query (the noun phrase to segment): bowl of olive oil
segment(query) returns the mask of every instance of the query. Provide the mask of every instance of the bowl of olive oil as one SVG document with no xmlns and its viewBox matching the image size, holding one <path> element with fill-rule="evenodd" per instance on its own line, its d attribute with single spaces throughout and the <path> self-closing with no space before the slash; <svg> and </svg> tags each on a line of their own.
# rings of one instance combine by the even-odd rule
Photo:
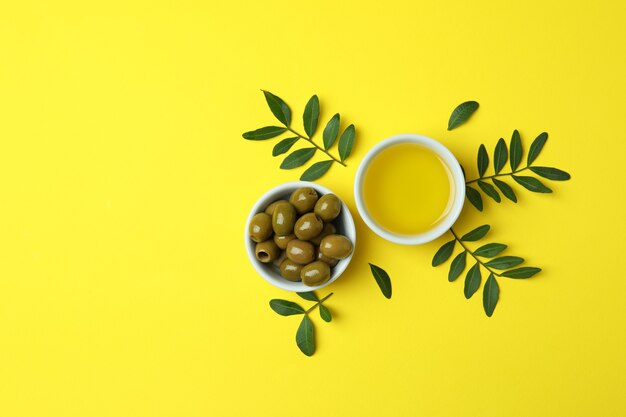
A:
<svg viewBox="0 0 626 417">
<path fill-rule="evenodd" d="M 415 134 L 400 134 L 383 140 L 368 151 L 357 171 L 355 182 L 355 199 L 358 211 L 369 228 L 385 239 L 399 244 L 414 245 L 425 243 L 433 240 L 440 236 L 454 224 L 462 209 L 465 196 L 465 179 L 461 168 L 455 157 L 444 145 L 433 139 Z"/>
</svg>

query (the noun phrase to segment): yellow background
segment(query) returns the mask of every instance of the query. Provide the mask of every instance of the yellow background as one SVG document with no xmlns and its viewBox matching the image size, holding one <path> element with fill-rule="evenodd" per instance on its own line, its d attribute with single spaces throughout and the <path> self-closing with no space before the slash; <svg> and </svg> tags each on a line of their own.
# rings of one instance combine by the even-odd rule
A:
<svg viewBox="0 0 626 417">
<path fill-rule="evenodd" d="M 621 1 L 427 2 L 180 2 L 4 1 L 0 7 L 0 410 L 2 416 L 612 416 L 626 416 L 626 277 L 624 273 L 624 124 L 626 9 Z M 463 297 L 463 279 L 447 283 L 447 267 L 431 268 L 432 254 L 447 238 L 419 247 L 399 247 L 374 236 L 356 215 L 352 188 L 355 171 L 365 152 L 382 138 L 401 132 L 416 132 L 439 139 L 451 149 L 474 177 L 477 145 L 484 142 L 491 153 L 499 136 L 509 139 L 512 129 L 519 128 L 526 148 L 538 133 L 547 130 L 551 136 L 537 163 L 569 170 L 573 178 L 568 183 L 553 183 L 554 195 L 533 194 L 518 188 L 519 204 L 487 202 L 484 214 L 467 206 L 457 225 L 462 232 L 487 222 L 494 226 L 489 241 L 500 241 L 544 271 L 533 280 L 500 280 L 501 298 L 493 318 L 484 316 L 480 294 L 468 301 Z M 357 126 L 356 146 L 346 169 L 336 165 L 320 182 L 341 195 L 356 216 L 359 246 L 348 272 L 327 290 L 335 292 L 328 304 L 336 319 L 328 325 L 315 316 L 318 351 L 311 359 L 298 352 L 294 339 L 298 318 L 278 316 L 267 307 L 270 298 L 298 299 L 269 285 L 256 274 L 245 256 L 242 237 L 245 219 L 255 200 L 268 188 L 299 177 L 302 170 L 280 171 L 270 151 L 276 140 L 258 143 L 243 140 L 240 133 L 275 122 L 258 89 L 274 91 L 291 105 L 298 126 L 304 105 L 313 92 L 320 96 L 324 122 L 335 112 Z M 459 102 L 474 99 L 482 105 L 469 123 L 451 133 L 445 130 L 450 112 Z M 368 261 L 386 268 L 393 280 L 393 299 L 384 300 L 369 272 Z"/>
</svg>

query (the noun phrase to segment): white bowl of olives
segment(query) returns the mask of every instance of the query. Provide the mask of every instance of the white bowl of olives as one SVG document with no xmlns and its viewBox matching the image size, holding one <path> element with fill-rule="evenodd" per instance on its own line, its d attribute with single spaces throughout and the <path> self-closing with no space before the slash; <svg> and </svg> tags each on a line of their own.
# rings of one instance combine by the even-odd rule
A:
<svg viewBox="0 0 626 417">
<path fill-rule="evenodd" d="M 253 207 L 246 222 L 245 233 L 245 245 L 249 259 L 259 274 L 272 285 L 288 291 L 301 292 L 316 290 L 326 286 L 337 280 L 347 267 L 352 259 L 356 237 L 356 230 L 352 216 L 348 208 L 330 189 L 314 183 L 301 181 L 282 184 L 266 192 Z"/>
</svg>

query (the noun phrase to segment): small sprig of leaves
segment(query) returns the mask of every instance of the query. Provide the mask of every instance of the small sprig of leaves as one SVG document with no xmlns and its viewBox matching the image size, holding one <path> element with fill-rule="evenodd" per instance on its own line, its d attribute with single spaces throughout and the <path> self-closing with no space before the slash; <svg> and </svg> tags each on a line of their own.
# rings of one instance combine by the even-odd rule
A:
<svg viewBox="0 0 626 417">
<path fill-rule="evenodd" d="M 517 279 L 523 279 L 530 278 L 540 272 L 541 268 L 525 266 L 519 267 L 524 261 L 522 257 L 514 256 L 499 256 L 508 246 L 501 243 L 487 243 L 473 250 L 468 247 L 467 242 L 475 242 L 481 240 L 490 230 L 490 225 L 482 225 L 465 234 L 460 237 L 453 229 L 448 229 L 454 238 L 444 244 L 435 254 L 432 261 L 432 267 L 440 266 L 451 257 L 458 242 L 461 250 L 451 262 L 448 274 L 448 281 L 453 282 L 463 273 L 467 265 L 467 255 L 469 254 L 472 265 L 465 276 L 464 295 L 468 300 L 480 287 L 482 279 L 481 267 L 488 273 L 488 277 L 483 288 L 483 308 L 488 317 L 492 316 L 499 298 L 499 288 L 496 277 L 503 277 Z"/>
<path fill-rule="evenodd" d="M 570 174 L 557 168 L 540 166 L 532 166 L 546 143 L 549 135 L 545 132 L 538 135 L 532 143 L 527 156 L 525 166 L 521 166 L 523 150 L 520 134 L 518 130 L 514 130 L 508 148 L 504 139 L 500 138 L 495 147 L 493 159 L 494 175 L 485 176 L 490 163 L 489 156 L 484 144 L 480 145 L 477 157 L 477 163 L 479 178 L 466 181 L 466 197 L 477 210 L 483 211 L 483 202 L 480 192 L 469 184 L 476 183 L 479 189 L 486 195 L 498 203 L 502 202 L 500 192 L 508 199 L 516 203 L 517 197 L 511 186 L 500 178 L 505 177 L 510 177 L 516 182 L 528 190 L 537 193 L 552 193 L 551 189 L 546 186 L 539 180 L 533 176 L 519 175 L 522 171 L 529 171 L 541 177 L 555 181 L 565 181 L 571 179 Z M 502 173 L 501 171 L 508 161 L 510 165 L 511 171 Z"/>
<path fill-rule="evenodd" d="M 307 356 L 312 356 L 315 351 L 315 335 L 313 323 L 308 314 L 317 307 L 319 308 L 320 317 L 326 322 L 332 322 L 332 315 L 329 309 L 322 303 L 334 294 L 330 293 L 320 300 L 313 290 L 308 292 L 302 292 L 296 293 L 302 298 L 309 301 L 314 301 L 315 304 L 306 310 L 298 304 L 294 302 L 282 299 L 272 299 L 269 303 L 270 307 L 278 314 L 283 316 L 298 315 L 302 314 L 303 318 L 296 332 L 296 343 L 299 349 Z"/>
<path fill-rule="evenodd" d="M 329 151 L 337 141 L 341 122 L 339 113 L 335 114 L 327 123 L 323 131 L 323 146 L 318 145 L 312 139 L 317 130 L 320 113 L 320 103 L 317 95 L 313 95 L 306 104 L 303 116 L 303 125 L 306 134 L 301 134 L 292 128 L 292 117 L 291 110 L 284 100 L 268 91 L 262 90 L 269 108 L 276 118 L 284 126 L 268 126 L 243 133 L 243 138 L 249 140 L 267 140 L 278 136 L 284 133 L 289 132 L 295 136 L 283 139 L 274 146 L 272 155 L 277 156 L 287 153 L 299 139 L 307 142 L 313 146 L 296 150 L 289 154 L 280 165 L 280 169 L 293 169 L 304 165 L 319 151 L 323 153 L 330 159 L 314 163 L 301 174 L 300 180 L 307 181 L 313 181 L 325 174 L 334 163 L 346 166 L 345 161 L 351 154 L 355 138 L 355 126 L 351 123 L 339 137 L 338 146 L 338 158 L 332 155 Z"/>
</svg>

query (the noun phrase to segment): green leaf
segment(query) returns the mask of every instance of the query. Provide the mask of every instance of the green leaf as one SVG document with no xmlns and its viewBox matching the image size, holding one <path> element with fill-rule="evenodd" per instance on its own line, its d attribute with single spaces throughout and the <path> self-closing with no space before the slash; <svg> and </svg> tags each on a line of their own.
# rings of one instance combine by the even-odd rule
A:
<svg viewBox="0 0 626 417">
<path fill-rule="evenodd" d="M 297 142 L 299 138 L 297 137 L 290 137 L 292 138 L 287 138 L 282 140 L 275 145 L 273 149 L 272 154 L 273 156 L 277 156 L 285 153 Z"/>
<path fill-rule="evenodd" d="M 456 256 L 451 263 L 451 264 L 448 276 L 448 281 L 451 282 L 457 279 L 458 277 L 466 267 L 466 251 L 463 251 Z"/>
<path fill-rule="evenodd" d="M 313 181 L 319 178 L 328 171 L 333 162 L 332 160 L 327 160 L 329 161 L 324 161 L 318 162 L 312 165 L 301 175 L 300 180 L 303 181 Z"/>
<path fill-rule="evenodd" d="M 314 291 L 309 291 L 307 292 L 297 292 L 296 294 L 302 298 L 309 301 L 319 301 L 319 299 L 315 293 Z"/>
<path fill-rule="evenodd" d="M 379 267 L 370 263 L 369 264 L 370 268 L 373 275 L 381 291 L 386 298 L 390 299 L 392 295 L 392 287 L 390 278 L 386 271 Z"/>
<path fill-rule="evenodd" d="M 286 126 L 289 126 L 291 121 L 291 112 L 289 106 L 279 97 L 275 95 L 268 91 L 262 90 L 264 94 L 267 103 L 270 109 L 276 118 L 282 123 Z"/>
<path fill-rule="evenodd" d="M 279 299 L 273 299 L 269 301 L 270 308 L 280 315 L 285 316 L 300 314 L 304 314 L 305 310 L 299 305 L 293 302 L 287 300 Z"/>
<path fill-rule="evenodd" d="M 336 113 L 329 121 L 324 129 L 323 134 L 323 139 L 324 149 L 326 150 L 332 147 L 336 140 L 337 136 L 339 132 L 340 124 L 340 113 Z"/>
<path fill-rule="evenodd" d="M 293 152 L 284 159 L 280 166 L 281 169 L 292 169 L 301 166 L 311 159 L 315 153 L 316 148 L 303 148 L 305 149 L 300 149 Z"/>
<path fill-rule="evenodd" d="M 557 181 L 565 181 L 571 178 L 570 174 L 564 171 L 560 170 L 556 168 L 546 167 L 530 167 L 530 170 L 536 174 L 547 179 Z"/>
<path fill-rule="evenodd" d="M 512 175 L 512 178 L 518 183 L 530 191 L 540 193 L 552 193 L 552 190 L 541 183 L 540 181 L 533 177 L 527 176 L 518 176 Z"/>
<path fill-rule="evenodd" d="M 350 124 L 345 130 L 342 134 L 339 141 L 338 148 L 341 161 L 345 161 L 349 156 L 352 150 L 354 144 L 355 132 L 355 128 L 353 124 Z"/>
<path fill-rule="evenodd" d="M 485 265 L 492 268 L 500 270 L 511 268 L 520 264 L 524 262 L 523 258 L 515 256 L 502 256 L 488 261 Z"/>
<path fill-rule="evenodd" d="M 464 294 L 467 300 L 473 295 L 477 291 L 480 286 L 481 281 L 482 277 L 480 269 L 480 266 L 477 262 L 468 272 L 465 279 L 464 288 Z"/>
<path fill-rule="evenodd" d="M 243 138 L 249 140 L 264 140 L 272 138 L 284 133 L 287 129 L 283 127 L 271 126 L 260 128 L 256 130 L 243 133 Z"/>
<path fill-rule="evenodd" d="M 484 310 L 487 316 L 491 317 L 495 309 L 499 296 L 499 288 L 496 280 L 493 274 L 490 274 L 485 284 L 483 291 L 483 304 Z"/>
<path fill-rule="evenodd" d="M 518 130 L 514 130 L 511 140 L 510 145 L 510 164 L 512 171 L 516 171 L 521 161 L 522 155 L 522 147 L 520 135 Z"/>
<path fill-rule="evenodd" d="M 435 267 L 445 262 L 451 256 L 455 246 L 456 240 L 451 240 L 443 245 L 436 253 L 433 258 L 432 262 L 432 266 Z"/>
<path fill-rule="evenodd" d="M 469 186 L 466 186 L 466 197 L 470 202 L 477 210 L 482 212 L 483 208 L 483 205 L 482 198 L 479 192 L 475 189 Z"/>
<path fill-rule="evenodd" d="M 480 188 L 481 188 L 483 192 L 494 200 L 499 203 L 501 202 L 501 198 L 500 196 L 494 187 L 490 184 L 486 182 L 478 180 L 478 184 Z"/>
<path fill-rule="evenodd" d="M 331 322 L 332 320 L 332 315 L 329 309 L 322 304 L 319 305 L 319 309 L 320 317 L 326 322 Z"/>
<path fill-rule="evenodd" d="M 513 269 L 499 274 L 503 277 L 513 278 L 518 279 L 523 279 L 530 278 L 542 270 L 540 268 L 532 267 L 520 267 L 522 268 Z"/>
<path fill-rule="evenodd" d="M 475 241 L 479 240 L 485 236 L 490 229 L 490 225 L 483 225 L 476 228 L 462 236 L 460 240 L 463 241 Z"/>
<path fill-rule="evenodd" d="M 479 176 L 481 179 L 484 175 L 489 165 L 489 157 L 485 147 L 482 143 L 479 148 L 478 154 L 477 157 L 477 163 Z"/>
<path fill-rule="evenodd" d="M 489 258 L 493 257 L 505 250 L 508 246 L 503 244 L 497 243 L 490 243 L 480 247 L 474 251 L 474 255 Z"/>
<path fill-rule="evenodd" d="M 457 106 L 453 111 L 450 117 L 448 124 L 448 131 L 449 131 L 461 125 L 466 122 L 469 118 L 479 107 L 479 103 L 475 101 L 467 101 Z"/>
<path fill-rule="evenodd" d="M 535 160 L 538 156 L 545 144 L 548 138 L 548 134 L 546 132 L 542 132 L 533 142 L 530 147 L 529 153 L 527 157 L 527 164 L 530 166 Z"/>
<path fill-rule="evenodd" d="M 461 164 L 459 164 L 460 168 L 461 168 L 464 179 L 466 180 L 467 178 L 464 168 Z"/>
<path fill-rule="evenodd" d="M 320 107 L 319 100 L 317 95 L 313 95 L 306 104 L 305 109 L 303 115 L 303 123 L 305 131 L 309 138 L 313 136 L 317 128 L 320 111 Z"/>
<path fill-rule="evenodd" d="M 508 158 L 508 151 L 506 143 L 503 138 L 500 138 L 495 148 L 494 155 L 494 168 L 495 174 L 499 173 L 506 163 Z"/>
<path fill-rule="evenodd" d="M 298 328 L 296 335 L 296 341 L 297 345 L 300 349 L 305 355 L 309 356 L 313 355 L 315 350 L 314 333 L 313 324 L 307 315 L 304 316 Z"/>
<path fill-rule="evenodd" d="M 495 178 L 491 178 L 493 182 L 502 193 L 502 194 L 510 200 L 517 203 L 517 199 L 515 194 L 512 188 L 506 183 Z"/>
</svg>

